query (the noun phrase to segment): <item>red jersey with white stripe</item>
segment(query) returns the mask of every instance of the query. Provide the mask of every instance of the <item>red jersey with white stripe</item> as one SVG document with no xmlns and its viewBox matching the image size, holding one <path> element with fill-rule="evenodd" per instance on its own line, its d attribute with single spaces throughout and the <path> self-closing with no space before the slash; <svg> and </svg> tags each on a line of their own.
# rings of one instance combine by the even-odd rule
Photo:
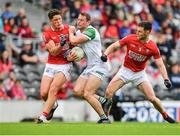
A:
<svg viewBox="0 0 180 136">
<path fill-rule="evenodd" d="M 135 72 L 137 72 L 143 70 L 145 68 L 147 60 L 152 56 L 156 59 L 160 58 L 160 55 L 159 50 L 156 44 L 151 40 L 146 41 L 148 42 L 142 42 L 136 37 L 138 36 L 134 34 L 130 34 L 132 35 L 129 35 L 120 40 L 119 41 L 121 47 L 126 45 L 127 46 L 127 50 L 124 63 L 124 66 L 130 69 Z"/>
<path fill-rule="evenodd" d="M 70 47 L 69 40 L 69 33 L 68 28 L 69 30 L 69 25 L 65 25 L 61 27 L 63 28 L 58 31 L 55 31 L 51 28 L 50 28 L 45 32 L 43 34 L 43 38 L 45 42 L 46 43 L 47 43 L 51 40 L 53 40 L 56 45 L 57 46 L 61 46 L 58 44 L 61 44 L 61 40 L 62 42 L 65 38 L 66 39 L 66 43 L 62 48 L 59 54 L 55 56 L 52 56 L 49 52 L 48 59 L 48 63 L 51 64 L 64 64 L 71 63 L 65 58 L 64 57 L 64 53 L 70 48 L 69 45 Z"/>
</svg>

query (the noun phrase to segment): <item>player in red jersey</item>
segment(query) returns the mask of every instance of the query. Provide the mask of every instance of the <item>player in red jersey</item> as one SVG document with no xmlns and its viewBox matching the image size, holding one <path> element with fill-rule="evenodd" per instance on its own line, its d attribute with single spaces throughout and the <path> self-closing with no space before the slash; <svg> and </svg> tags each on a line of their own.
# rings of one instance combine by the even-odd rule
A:
<svg viewBox="0 0 180 136">
<path fill-rule="evenodd" d="M 167 72 L 161 57 L 157 46 L 153 41 L 149 39 L 150 31 L 151 33 L 152 24 L 149 22 L 142 22 L 138 25 L 136 34 L 132 34 L 127 36 L 120 40 L 114 43 L 109 46 L 101 57 L 102 62 L 103 61 L 107 61 L 107 55 L 108 55 L 118 48 L 122 48 L 123 46 L 127 46 L 127 50 L 123 66 L 120 69 L 110 82 L 105 93 L 105 98 L 103 97 L 99 97 L 99 100 L 102 101 L 101 103 L 106 114 L 108 114 L 109 111 L 112 103 L 111 99 L 113 95 L 118 89 L 123 87 L 126 83 L 131 82 L 132 82 L 137 86 L 139 90 L 143 92 L 148 99 L 154 106 L 162 115 L 164 119 L 170 123 L 175 123 L 175 119 L 174 121 L 165 111 L 160 101 L 155 95 L 154 91 L 151 85 L 146 76 L 145 69 L 144 71 L 146 64 L 147 60 L 149 60 L 151 56 L 153 56 L 155 60 L 155 62 L 159 69 L 164 80 L 164 83 L 167 88 L 171 88 L 172 85 L 168 77 Z"/>
<path fill-rule="evenodd" d="M 69 26 L 64 24 L 62 24 L 62 20 L 60 11 L 55 9 L 53 9 L 49 11 L 48 16 L 51 24 L 51 28 L 45 32 L 43 34 L 43 38 L 45 42 L 47 50 L 48 50 L 49 54 L 48 59 L 41 82 L 40 93 L 42 98 L 45 102 L 43 112 L 38 118 L 35 123 L 41 123 L 46 122 L 46 121 L 51 119 L 55 110 L 58 106 L 56 102 L 58 92 L 62 86 L 70 76 L 70 70 L 72 66 L 71 62 L 66 59 L 69 59 L 65 57 L 66 52 L 69 50 Z M 76 58 L 75 54 L 71 53 L 71 61 Z"/>
</svg>

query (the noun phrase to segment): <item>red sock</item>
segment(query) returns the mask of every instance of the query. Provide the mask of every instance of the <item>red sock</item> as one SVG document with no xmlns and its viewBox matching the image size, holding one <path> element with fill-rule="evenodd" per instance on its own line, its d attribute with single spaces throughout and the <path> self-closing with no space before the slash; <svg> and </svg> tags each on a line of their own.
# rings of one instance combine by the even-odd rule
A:
<svg viewBox="0 0 180 136">
<path fill-rule="evenodd" d="M 48 116 L 48 113 L 46 112 L 41 113 L 46 117 Z"/>
<path fill-rule="evenodd" d="M 165 118 L 169 115 L 165 112 L 162 113 L 163 118 Z"/>
</svg>

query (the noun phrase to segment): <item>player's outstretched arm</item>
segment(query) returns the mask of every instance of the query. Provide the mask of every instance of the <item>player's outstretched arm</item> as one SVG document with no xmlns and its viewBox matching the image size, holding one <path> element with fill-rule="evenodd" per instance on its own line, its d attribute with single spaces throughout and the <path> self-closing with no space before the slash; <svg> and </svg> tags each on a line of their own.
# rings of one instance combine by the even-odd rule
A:
<svg viewBox="0 0 180 136">
<path fill-rule="evenodd" d="M 46 45 L 46 47 L 49 52 L 52 56 L 54 56 L 58 55 L 61 50 L 61 48 L 60 43 L 56 45 L 54 42 L 55 41 L 50 40 Z"/>
<path fill-rule="evenodd" d="M 120 45 L 119 41 L 117 41 L 115 42 L 108 46 L 108 47 L 102 55 L 101 58 L 102 61 L 105 62 L 107 61 L 107 56 L 113 52 L 114 52 L 114 50 L 120 47 Z"/>
<path fill-rule="evenodd" d="M 168 76 L 167 71 L 163 62 L 162 58 L 158 58 L 160 59 L 155 59 L 155 62 L 160 71 L 162 76 L 164 80 L 164 83 L 167 88 L 171 88 L 172 86 L 171 82 L 170 81 Z"/>
</svg>

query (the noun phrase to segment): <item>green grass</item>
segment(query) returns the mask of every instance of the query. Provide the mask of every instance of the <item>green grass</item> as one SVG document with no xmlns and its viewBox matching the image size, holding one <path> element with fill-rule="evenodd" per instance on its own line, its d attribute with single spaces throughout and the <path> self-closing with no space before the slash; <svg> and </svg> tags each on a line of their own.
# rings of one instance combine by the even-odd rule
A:
<svg viewBox="0 0 180 136">
<path fill-rule="evenodd" d="M 131 122 L 125 123 L 115 122 L 112 124 L 104 124 L 88 123 L 90 122 L 84 123 L 68 123 L 56 122 L 52 122 L 48 124 L 36 124 L 32 122 L 28 122 L 30 123 L 0 123 L 0 135 L 180 135 L 180 125 L 178 124 L 158 123 L 141 123 Z"/>
</svg>

